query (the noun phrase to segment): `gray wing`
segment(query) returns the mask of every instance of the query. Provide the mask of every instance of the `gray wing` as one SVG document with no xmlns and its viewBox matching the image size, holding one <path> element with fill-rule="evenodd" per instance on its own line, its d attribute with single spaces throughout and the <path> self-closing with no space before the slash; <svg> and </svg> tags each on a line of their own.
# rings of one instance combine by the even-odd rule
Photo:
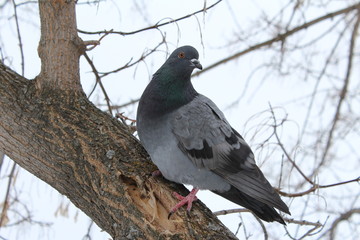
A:
<svg viewBox="0 0 360 240">
<path fill-rule="evenodd" d="M 277 208 L 282 211 L 289 213 L 288 208 L 271 186 L 255 163 L 254 156 L 250 148 L 238 132 L 232 128 L 225 118 L 223 114 L 212 101 L 204 96 L 200 95 L 191 102 L 179 109 L 173 119 L 173 132 L 178 140 L 179 147 L 191 160 L 198 168 L 204 168 L 212 171 L 225 179 L 232 185 L 240 191 L 264 203 Z"/>
</svg>

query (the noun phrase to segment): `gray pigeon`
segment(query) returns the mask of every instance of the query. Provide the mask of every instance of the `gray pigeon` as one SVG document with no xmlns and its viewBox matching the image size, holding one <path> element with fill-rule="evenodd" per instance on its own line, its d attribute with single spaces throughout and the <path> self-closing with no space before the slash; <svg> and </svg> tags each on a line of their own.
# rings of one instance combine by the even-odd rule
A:
<svg viewBox="0 0 360 240">
<path fill-rule="evenodd" d="M 240 134 L 230 126 L 224 115 L 212 101 L 195 90 L 190 80 L 194 68 L 203 69 L 198 59 L 199 55 L 196 49 L 190 46 L 184 46 L 175 50 L 155 74 L 143 93 L 139 102 L 137 114 L 137 129 L 140 140 L 152 159 L 166 179 L 179 183 L 193 185 L 193 190 L 185 197 L 175 193 L 173 194 L 181 201 L 171 209 L 169 217 L 180 207 L 187 204 L 187 212 L 191 210 L 192 202 L 196 200 L 196 194 L 199 189 L 207 189 L 225 198 L 250 210 L 258 217 L 268 222 L 275 221 L 286 224 L 274 207 L 290 215 L 289 209 L 266 179 L 261 171 L 256 165 L 252 151 Z"/>
</svg>

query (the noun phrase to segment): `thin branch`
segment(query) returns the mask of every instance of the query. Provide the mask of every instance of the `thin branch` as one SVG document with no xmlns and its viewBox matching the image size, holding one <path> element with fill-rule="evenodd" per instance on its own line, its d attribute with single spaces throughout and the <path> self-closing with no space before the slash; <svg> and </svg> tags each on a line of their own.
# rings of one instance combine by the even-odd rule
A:
<svg viewBox="0 0 360 240">
<path fill-rule="evenodd" d="M 90 66 L 91 67 L 96 79 L 96 83 L 94 87 L 95 90 L 95 88 L 97 83 L 98 83 L 104 95 L 105 99 L 108 109 L 109 112 L 112 116 L 112 110 L 110 102 L 110 99 L 101 81 L 101 77 L 100 77 L 98 72 L 95 66 L 92 61 L 89 57 L 85 51 L 84 54 L 83 54 Z M 89 94 L 88 98 L 89 97 L 90 97 L 93 91 Z"/>
<path fill-rule="evenodd" d="M 113 105 L 112 104 L 111 109 L 116 110 L 118 110 L 125 107 L 132 105 L 136 103 L 141 99 L 139 98 L 132 100 L 126 103 L 119 105 Z M 103 104 L 99 104 L 98 106 L 104 106 Z"/>
<path fill-rule="evenodd" d="M 360 23 L 360 10 L 358 10 L 358 14 L 356 22 L 355 22 L 351 37 L 349 51 L 348 59 L 348 63 L 344 80 L 343 86 L 339 96 L 339 100 L 336 109 L 332 123 L 331 129 L 330 129 L 326 144 L 325 149 L 320 162 L 311 176 L 314 176 L 318 172 L 320 168 L 325 162 L 329 151 L 333 142 L 333 135 L 335 131 L 337 124 L 340 119 L 340 114 L 341 108 L 344 102 L 348 89 L 353 63 L 353 58 L 355 50 L 356 40 L 358 30 Z"/>
<path fill-rule="evenodd" d="M 311 226 L 320 227 L 324 225 L 319 222 L 312 222 L 304 220 L 297 220 L 290 218 L 283 217 L 284 220 L 289 223 L 293 223 L 299 225 L 304 225 Z"/>
<path fill-rule="evenodd" d="M 124 115 L 124 113 L 118 113 L 114 116 L 117 118 L 119 118 L 123 120 L 127 120 L 131 122 L 132 123 L 136 123 L 136 120 L 134 119 L 132 119 Z"/>
<path fill-rule="evenodd" d="M 82 239 L 83 240 L 89 240 L 93 239 L 91 237 L 91 229 L 93 225 L 94 221 L 92 220 L 91 220 L 89 225 L 87 229 L 87 233 L 85 235 Z"/>
<path fill-rule="evenodd" d="M 123 35 L 130 35 L 145 31 L 153 29 L 157 29 L 166 25 L 183 20 L 202 12 L 206 12 L 208 10 L 212 8 L 222 1 L 223 0 L 220 0 L 218 1 L 206 8 L 201 9 L 192 13 L 176 19 L 168 21 L 164 23 L 157 23 L 151 26 L 147 27 L 137 30 L 129 32 L 117 31 L 110 30 L 108 31 L 100 31 L 92 32 L 80 30 L 78 28 L 78 32 L 85 34 L 107 34 L 111 33 Z"/>
<path fill-rule="evenodd" d="M 83 43 L 86 47 L 86 51 L 88 51 L 93 50 L 96 46 L 100 45 L 101 40 L 107 36 L 108 34 L 109 33 L 105 34 L 98 39 L 100 40 L 95 40 L 83 41 Z M 89 46 L 91 47 L 88 47 Z"/>
<path fill-rule="evenodd" d="M 360 8 L 360 3 L 359 3 L 349 7 L 330 13 L 303 24 L 290 30 L 285 32 L 286 33 L 279 34 L 275 37 L 271 39 L 254 45 L 249 47 L 246 49 L 232 55 L 216 62 L 205 68 L 201 71 L 195 73 L 193 76 L 198 76 L 203 73 L 229 61 L 235 59 L 248 53 L 266 46 L 270 46 L 274 43 L 279 42 L 281 42 L 288 37 L 300 31 L 308 28 L 318 23 L 323 21 L 334 17 L 339 15 L 346 14 L 350 12 L 359 8 Z"/>
<path fill-rule="evenodd" d="M 329 239 L 331 240 L 335 239 L 335 234 L 338 224 L 343 221 L 347 220 L 352 217 L 352 215 L 356 214 L 360 214 L 360 208 L 354 208 L 356 209 L 352 209 L 340 215 L 333 223 L 330 228 L 330 234 Z"/>
<path fill-rule="evenodd" d="M 327 188 L 331 187 L 338 186 L 354 182 L 356 182 L 360 183 L 360 176 L 356 178 L 351 180 L 341 182 L 332 184 L 324 185 L 319 185 L 319 188 Z"/>
<path fill-rule="evenodd" d="M 314 227 L 310 229 L 299 238 L 298 239 L 300 240 L 306 238 L 306 237 L 314 235 L 319 232 L 324 228 L 324 225 L 320 226 L 314 226 Z M 319 228 L 321 229 L 319 230 L 315 233 L 313 232 Z"/>
<path fill-rule="evenodd" d="M 2 166 L 5 158 L 5 154 L 4 153 L 0 151 L 0 174 L 1 172 Z"/>
<path fill-rule="evenodd" d="M 278 143 L 278 144 L 287 158 L 291 163 L 293 166 L 301 175 L 306 181 L 313 185 L 315 185 L 315 183 L 306 176 L 291 157 L 290 155 L 285 148 L 280 139 L 277 132 L 277 123 L 276 119 L 275 114 L 272 107 L 270 103 L 269 102 L 270 111 L 272 115 L 274 123 L 273 127 L 273 131 Z"/>
<path fill-rule="evenodd" d="M 17 4 L 18 7 L 26 4 L 38 4 L 38 1 L 27 1 Z"/>
<path fill-rule="evenodd" d="M 299 225 L 306 225 L 320 227 L 324 225 L 319 222 L 311 222 L 304 220 L 296 220 L 292 218 L 289 218 L 283 217 L 284 221 L 285 221 L 289 223 L 293 223 Z M 237 213 L 251 212 L 250 210 L 241 208 L 237 208 L 239 209 L 234 209 L 224 210 L 213 212 L 213 214 L 217 216 L 230 214 Z"/>
<path fill-rule="evenodd" d="M 118 72 L 127 68 L 129 68 L 139 63 L 140 62 L 145 60 L 145 58 L 146 58 L 153 53 L 162 45 L 166 43 L 166 40 L 164 36 L 163 39 L 155 48 L 154 48 L 147 52 L 142 54 L 140 58 L 134 62 L 133 63 L 131 58 L 130 61 L 123 66 L 112 71 L 106 72 L 99 72 L 99 73 L 101 76 L 101 78 L 106 76 L 112 73 L 114 73 Z"/>
<path fill-rule="evenodd" d="M 23 203 L 18 200 L 16 196 L 15 195 L 14 199 L 11 203 L 11 205 L 13 205 L 17 204 L 17 207 L 9 210 L 19 217 L 20 219 L 14 222 L 6 224 L 4 227 L 10 228 L 11 227 L 17 226 L 23 223 L 25 223 L 37 225 L 41 227 L 51 227 L 53 224 L 54 223 L 38 221 L 33 219 L 32 218 L 31 213 L 26 204 Z M 22 211 L 20 210 L 20 206 L 24 208 L 25 214 L 22 214 Z M 16 188 L 14 188 L 14 189 L 16 193 Z"/>
<path fill-rule="evenodd" d="M 300 168 L 291 157 L 289 153 L 286 150 L 284 146 L 281 141 L 276 129 L 278 125 L 276 119 L 275 114 L 271 105 L 272 104 L 269 104 L 270 110 L 271 113 L 273 118 L 274 124 L 273 128 L 274 130 L 274 135 L 277 139 L 277 143 L 280 147 L 285 155 L 298 172 L 301 174 L 304 179 L 312 185 L 308 190 L 302 192 L 296 193 L 287 193 L 280 190 L 279 189 L 277 190 L 280 195 L 288 197 L 298 197 L 303 196 L 315 191 L 316 190 L 322 188 L 327 188 L 331 187 L 338 186 L 354 182 L 360 182 L 360 176 L 354 179 L 337 183 L 325 185 L 321 185 L 317 184 L 304 174 Z"/>
<path fill-rule="evenodd" d="M 288 197 L 298 197 L 306 195 L 317 190 L 317 189 L 328 188 L 343 185 L 348 184 L 353 182 L 357 182 L 360 183 L 360 176 L 356 178 L 346 181 L 336 183 L 332 184 L 324 185 L 313 184 L 313 186 L 307 190 L 302 192 L 296 193 L 287 193 L 280 190 L 277 190 L 278 193 L 283 196 Z"/>
<path fill-rule="evenodd" d="M 241 226 L 242 226 L 242 222 L 240 220 L 237 228 L 235 232 L 235 235 L 236 237 L 239 231 Z"/>
<path fill-rule="evenodd" d="M 331 62 L 331 60 L 337 49 L 347 29 L 347 27 L 345 27 L 339 34 L 335 42 L 335 43 L 326 59 L 325 63 L 320 72 L 316 80 L 316 82 L 311 95 L 311 99 L 306 113 L 304 122 L 302 128 L 302 133 L 301 131 L 299 142 L 300 142 L 305 134 L 309 121 L 310 117 L 310 114 L 315 103 L 315 98 L 316 94 L 320 91 L 318 89 L 320 85 L 320 83 L 328 68 Z"/>
<path fill-rule="evenodd" d="M 15 2 L 15 0 L 12 0 L 12 1 L 14 8 L 14 14 L 16 25 L 17 34 L 19 43 L 19 46 L 21 58 L 21 75 L 24 76 L 24 67 L 25 69 L 24 54 L 23 47 L 19 24 L 17 12 L 17 6 Z"/>
<path fill-rule="evenodd" d="M 264 240 L 268 240 L 268 233 L 264 224 L 258 217 L 254 215 L 254 216 L 256 220 L 260 225 L 263 231 L 264 235 Z"/>
<path fill-rule="evenodd" d="M 8 181 L 7 188 L 4 201 L 3 202 L 3 206 L 2 211 L 0 217 L 0 227 L 4 225 L 5 225 L 5 221 L 7 213 L 9 206 L 10 191 L 12 182 L 14 175 L 15 170 L 17 165 L 14 161 L 12 167 L 12 168 L 9 175 L 9 179 Z"/>
<path fill-rule="evenodd" d="M 132 59 L 127 63 L 123 66 L 112 71 L 106 72 L 99 72 L 96 68 L 93 62 L 90 58 L 86 52 L 83 54 L 85 58 L 89 64 L 95 76 L 96 80 L 96 82 L 92 90 L 88 96 L 88 98 L 91 96 L 95 89 L 98 83 L 104 95 L 106 103 L 106 105 L 110 114 L 112 115 L 112 109 L 114 109 L 114 107 L 112 107 L 110 103 L 110 99 L 103 84 L 102 83 L 101 79 L 109 74 L 118 72 L 127 68 L 129 68 L 137 64 L 142 61 L 147 57 L 157 50 L 162 44 L 166 43 L 165 36 L 162 41 L 154 48 L 147 52 L 142 54 L 142 55 L 139 59 L 134 62 L 131 63 Z M 97 41 L 100 42 L 105 35 L 103 36 Z M 139 100 L 135 100 L 136 103 Z M 129 105 L 131 104 L 130 102 Z"/>
<path fill-rule="evenodd" d="M 231 214 L 236 213 L 250 212 L 250 210 L 246 209 L 240 209 L 239 208 L 235 209 L 222 210 L 218 211 L 212 213 L 216 216 Z"/>
</svg>

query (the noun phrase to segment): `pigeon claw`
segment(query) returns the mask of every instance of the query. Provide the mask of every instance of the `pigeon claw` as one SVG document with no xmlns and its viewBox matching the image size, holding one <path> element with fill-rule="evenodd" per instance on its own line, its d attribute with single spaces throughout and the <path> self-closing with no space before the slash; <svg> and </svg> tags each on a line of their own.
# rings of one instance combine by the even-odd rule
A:
<svg viewBox="0 0 360 240">
<path fill-rule="evenodd" d="M 170 219 L 170 218 L 174 212 L 170 211 L 168 215 L 168 219 Z"/>
<path fill-rule="evenodd" d="M 186 213 L 188 218 L 191 218 L 190 210 L 189 212 L 187 209 Z"/>
<path fill-rule="evenodd" d="M 162 174 L 160 170 L 156 170 L 151 173 L 152 177 L 157 177 L 162 176 Z"/>
<path fill-rule="evenodd" d="M 195 201 L 199 198 L 196 197 L 196 193 L 200 190 L 196 188 L 192 188 L 194 189 L 185 197 L 175 192 L 173 192 L 173 196 L 180 200 L 170 211 L 169 216 L 168 214 L 168 219 L 180 208 L 186 204 L 187 204 L 187 209 L 186 207 L 188 217 L 190 217 L 190 213 L 192 206 L 193 201 Z"/>
</svg>

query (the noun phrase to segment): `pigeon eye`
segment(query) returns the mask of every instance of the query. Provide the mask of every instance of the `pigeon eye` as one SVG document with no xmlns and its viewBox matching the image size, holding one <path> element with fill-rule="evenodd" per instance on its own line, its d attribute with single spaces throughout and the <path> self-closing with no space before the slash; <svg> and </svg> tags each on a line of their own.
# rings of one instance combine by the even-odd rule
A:
<svg viewBox="0 0 360 240">
<path fill-rule="evenodd" d="M 185 53 L 184 52 L 180 52 L 178 55 L 178 58 L 182 58 L 180 59 L 185 58 Z"/>
</svg>

